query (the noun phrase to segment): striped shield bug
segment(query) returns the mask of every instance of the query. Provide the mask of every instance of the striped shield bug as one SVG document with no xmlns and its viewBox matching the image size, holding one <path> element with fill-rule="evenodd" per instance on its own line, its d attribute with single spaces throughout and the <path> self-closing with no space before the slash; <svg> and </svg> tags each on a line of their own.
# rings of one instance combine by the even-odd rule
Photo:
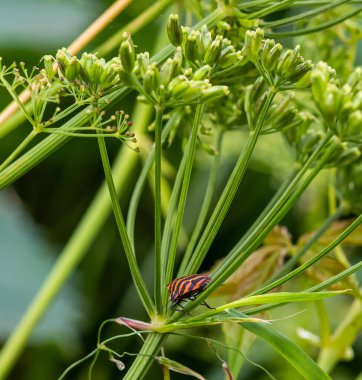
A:
<svg viewBox="0 0 362 380">
<path fill-rule="evenodd" d="M 174 279 L 167 286 L 170 293 L 170 301 L 172 301 L 171 310 L 177 306 L 184 307 L 180 304 L 186 300 L 195 300 L 198 294 L 200 294 L 205 288 L 210 281 L 211 283 L 211 278 L 204 274 L 193 274 Z M 214 309 L 208 305 L 204 300 L 202 304 L 211 309 Z"/>
</svg>

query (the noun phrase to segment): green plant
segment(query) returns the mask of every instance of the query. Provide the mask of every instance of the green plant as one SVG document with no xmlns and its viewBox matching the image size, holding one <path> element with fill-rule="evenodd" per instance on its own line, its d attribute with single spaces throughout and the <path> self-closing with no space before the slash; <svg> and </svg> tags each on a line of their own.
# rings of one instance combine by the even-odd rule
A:
<svg viewBox="0 0 362 380">
<path fill-rule="evenodd" d="M 362 70 L 358 68 L 337 75 L 332 65 L 341 57 L 330 55 L 328 64 L 304 58 L 318 52 L 303 52 L 304 40 L 292 49 L 285 48 L 277 41 L 278 37 L 301 35 L 338 25 L 340 33 L 347 31 L 354 38 L 360 31 L 354 23 L 339 24 L 362 10 L 358 1 L 345 6 L 342 17 L 333 18 L 333 14 L 346 1 L 322 2 L 284 0 L 280 2 L 256 0 L 240 4 L 230 1 L 214 3 L 189 1 L 197 16 L 209 14 L 193 27 L 182 27 L 178 16 L 173 14 L 168 18 L 167 33 L 171 43 L 151 58 L 148 52 L 136 53 L 130 33 L 122 33 L 118 56 L 108 60 L 86 52 L 79 59 L 63 48 L 54 57 L 44 56 L 42 69 L 27 70 L 25 65 L 0 66 L 0 82 L 17 103 L 33 130 L 0 166 L 0 188 L 7 186 L 44 159 L 72 137 L 95 138 L 98 143 L 107 186 L 103 188 L 22 321 L 0 353 L 0 378 L 5 377 L 33 328 L 64 281 L 82 257 L 97 228 L 88 224 L 96 220 L 100 228 L 109 208 L 107 190 L 135 288 L 149 318 L 146 323 L 123 317 L 111 320 L 147 335 L 142 348 L 125 375 L 124 379 L 143 379 L 155 359 L 162 365 L 165 379 L 170 378 L 169 370 L 200 376 L 192 370 L 159 354 L 168 335 L 182 329 L 223 324 L 226 338 L 230 339 L 227 322 L 236 323 L 271 345 L 305 378 L 325 379 L 342 354 L 331 349 L 330 344 L 348 347 L 357 335 L 359 324 L 350 331 L 348 342 L 343 342 L 340 331 L 332 340 L 328 335 L 320 346 L 320 367 L 293 341 L 280 333 L 265 320 L 251 315 L 288 303 L 321 300 L 347 291 L 356 298 L 348 317 L 356 322 L 361 314 L 361 293 L 354 278 L 342 290 L 320 291 L 360 270 L 361 264 L 350 265 L 340 245 L 362 223 L 359 174 L 361 169 Z M 169 296 L 166 285 L 174 278 L 199 272 L 234 200 L 256 146 L 264 135 L 281 134 L 294 161 L 286 180 L 249 229 L 211 272 L 212 281 L 195 300 L 184 305 L 188 314 L 216 291 L 222 295 L 222 305 L 193 316 L 165 309 Z M 333 171 L 337 184 L 330 184 L 330 216 L 306 243 L 294 246 L 288 241 L 285 249 L 292 258 L 276 272 L 263 257 L 260 266 L 269 271 L 266 277 L 252 284 L 250 292 L 242 297 L 229 294 L 234 300 L 230 303 L 222 286 L 258 253 L 257 249 L 306 191 L 311 182 L 325 170 Z M 139 265 L 135 227 L 137 210 L 148 176 L 153 171 L 154 190 L 154 291 L 150 293 Z M 125 161 L 124 156 L 135 158 L 136 152 L 123 150 L 112 174 L 105 138 L 115 138 L 137 152 L 137 137 L 148 127 L 154 132 L 154 146 L 149 153 L 133 191 L 126 221 L 117 196 L 134 161 Z M 197 155 L 211 155 L 209 179 L 195 228 L 184 247 L 181 240 L 191 179 Z M 316 286 L 292 292 L 268 292 L 303 273 L 335 250 L 337 261 L 345 266 L 321 281 Z M 246 136 L 234 167 L 214 205 L 213 202 L 215 182 L 220 166 L 222 138 L 236 128 L 242 129 Z M 168 200 L 163 169 L 168 160 L 163 155 L 166 142 L 177 152 L 176 140 L 181 142 L 181 155 L 171 193 Z M 132 91 L 138 94 L 137 103 L 146 104 L 147 112 L 142 120 L 138 113 L 129 116 L 120 110 L 109 116 L 110 107 Z M 309 259 L 305 259 L 337 219 L 352 212 L 358 217 L 327 240 Z M 99 334 L 97 348 L 86 359 L 106 351 L 119 369 L 123 369 L 121 355 L 107 345 L 118 336 L 102 341 Z M 243 358 L 230 355 L 230 362 L 222 361 L 226 378 L 237 378 Z M 265 17 L 293 7 L 307 7 L 297 15 L 270 21 Z M 24 106 L 19 98 L 19 88 L 29 88 L 32 95 L 30 103 Z M 50 134 L 28 150 L 35 136 Z M 292 30 L 278 32 L 277 27 L 303 25 Z M 340 34 L 328 30 L 325 38 L 339 38 Z M 137 132 L 130 131 L 132 118 Z M 67 98 L 72 98 L 71 106 L 65 106 Z M 152 111 L 155 117 L 151 122 L 147 117 Z M 163 204 L 168 205 L 163 216 Z"/>
</svg>

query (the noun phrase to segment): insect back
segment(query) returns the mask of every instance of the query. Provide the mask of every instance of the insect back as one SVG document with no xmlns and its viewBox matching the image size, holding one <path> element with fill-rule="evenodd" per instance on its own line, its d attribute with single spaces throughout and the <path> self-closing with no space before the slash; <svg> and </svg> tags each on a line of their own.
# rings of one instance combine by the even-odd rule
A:
<svg viewBox="0 0 362 380">
<path fill-rule="evenodd" d="M 208 276 L 204 274 L 193 274 L 174 279 L 167 286 L 170 293 L 170 299 L 172 303 L 171 310 L 177 306 L 184 307 L 180 304 L 184 301 L 189 300 L 195 300 L 198 294 L 199 294 L 206 288 L 207 284 L 211 282 L 212 279 Z M 213 309 L 203 300 L 202 304 L 211 309 Z"/>
</svg>

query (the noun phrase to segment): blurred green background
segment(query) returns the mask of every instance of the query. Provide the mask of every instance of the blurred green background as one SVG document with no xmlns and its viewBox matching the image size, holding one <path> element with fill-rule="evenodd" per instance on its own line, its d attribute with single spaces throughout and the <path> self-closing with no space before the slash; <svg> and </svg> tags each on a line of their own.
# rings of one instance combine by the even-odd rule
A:
<svg viewBox="0 0 362 380">
<path fill-rule="evenodd" d="M 61 250 L 71 235 L 103 180 L 103 174 L 96 141 L 92 139 L 73 139 L 11 186 L 0 193 L 0 341 L 4 341 L 23 314 Z M 97 329 L 104 319 L 120 316 L 141 319 L 146 317 L 137 298 L 127 267 L 113 218 L 110 217 L 83 261 L 56 299 L 38 326 L 10 377 L 19 380 L 41 380 L 56 379 L 66 367 L 95 348 Z M 102 0 L 0 0 L 0 53 L 5 63 L 24 61 L 29 66 L 38 65 L 43 54 L 55 54 L 57 49 L 68 45 L 113 2 Z M 261 211 L 286 174 L 293 160 L 278 137 L 263 137 L 257 147 L 253 160 L 231 209 L 202 269 L 206 270 L 228 251 Z M 304 232 L 312 230 L 322 222 L 327 215 L 326 178 L 320 178 L 304 196 L 292 213 L 283 220 L 295 240 Z M 222 379 L 221 365 L 215 361 L 214 353 L 205 343 L 172 336 L 167 345 L 168 355 L 204 374 L 207 379 Z M 150 265 L 153 241 L 153 208 L 149 188 L 143 197 L 137 223 L 136 239 L 143 273 L 150 287 L 153 271 Z M 186 230 L 191 231 L 208 175 L 208 159 L 203 153 L 199 155 L 188 201 Z M 278 356 L 262 343 L 257 343 L 248 356 L 265 367 L 278 379 L 296 378 L 295 372 Z M 277 327 L 298 340 L 295 331 L 296 325 L 317 330 L 316 313 L 313 304 L 300 307 L 284 307 L 272 316 L 279 317 L 288 316 L 302 309 L 309 310 L 288 320 L 276 323 Z M 153 3 L 145 0 L 136 0 L 85 49 L 91 52 L 104 40 Z M 240 131 L 231 131 L 224 142 L 221 174 L 229 174 L 238 154 L 243 137 Z M 167 11 L 134 36 L 138 51 L 151 50 L 160 27 L 171 11 Z M 361 369 L 362 343 L 360 338 L 354 345 L 355 358 L 347 363 L 341 363 L 332 374 L 334 379 L 354 379 Z M 24 124 L 0 142 L 0 160 L 4 159 L 30 130 L 30 125 Z M 102 354 L 94 373 L 94 379 L 115 379 L 123 376 Z M 142 344 L 138 337 L 121 340 L 115 347 L 120 351 L 137 352 Z M 247 363 L 238 379 L 266 379 L 265 372 Z M 136 171 L 128 187 L 122 193 L 121 203 L 125 211 L 137 175 Z M 335 319 L 341 318 L 350 299 L 341 297 L 337 301 L 339 308 L 332 311 Z M 70 374 L 68 379 L 86 379 L 86 364 Z M 104 337 L 125 332 L 124 328 L 115 326 L 105 329 Z M 216 327 L 202 332 L 207 336 L 222 339 L 220 329 Z M 132 115 L 133 95 L 120 106 Z M 0 87 L 0 105 L 2 110 L 10 98 Z M 148 379 L 161 379 L 161 369 L 155 365 Z M 108 146 L 112 157 L 118 152 L 119 144 L 112 141 Z M 168 153 L 170 160 L 177 162 L 177 155 Z M 127 367 L 133 359 L 126 356 L 124 361 Z M 312 354 L 314 349 L 304 344 L 304 348 Z M 224 183 L 221 175 L 218 184 L 219 190 Z M 355 251 L 351 261 L 362 253 Z M 178 380 L 184 377 L 176 374 L 171 377 Z M 336 308 L 336 299 L 331 306 Z"/>
</svg>

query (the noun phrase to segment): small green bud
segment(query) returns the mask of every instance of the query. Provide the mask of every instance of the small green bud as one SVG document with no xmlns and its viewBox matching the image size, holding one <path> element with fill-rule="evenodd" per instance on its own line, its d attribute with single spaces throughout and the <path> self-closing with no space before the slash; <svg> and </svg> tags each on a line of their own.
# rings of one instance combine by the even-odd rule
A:
<svg viewBox="0 0 362 380">
<path fill-rule="evenodd" d="M 208 29 L 206 25 L 203 25 L 200 30 L 201 40 L 206 51 L 212 42 L 212 38 L 211 34 Z"/>
<path fill-rule="evenodd" d="M 361 110 L 357 110 L 349 114 L 348 119 L 347 130 L 348 136 L 356 136 L 360 138 L 362 122 L 362 112 Z"/>
<path fill-rule="evenodd" d="M 350 147 L 352 148 L 348 148 L 346 151 L 342 153 L 338 159 L 337 165 L 340 166 L 344 166 L 349 165 L 354 162 L 359 158 L 361 157 L 361 152 L 359 148 L 357 147 Z"/>
<path fill-rule="evenodd" d="M 188 37 L 186 41 L 185 50 L 185 54 L 186 56 L 190 61 L 195 62 L 198 58 L 198 47 L 196 34 L 193 30 Z"/>
<path fill-rule="evenodd" d="M 358 93 L 354 95 L 352 102 L 352 107 L 354 110 L 358 110 L 362 109 L 362 91 L 359 91 Z"/>
<path fill-rule="evenodd" d="M 172 45 L 176 46 L 176 47 L 181 45 L 183 40 L 183 35 L 180 21 L 178 15 L 171 14 L 169 17 L 167 24 L 167 32 L 169 40 L 170 41 Z"/>
<path fill-rule="evenodd" d="M 200 68 L 194 73 L 193 78 L 195 80 L 201 80 L 205 79 L 209 77 L 211 72 L 211 68 L 209 65 L 205 65 Z"/>
<path fill-rule="evenodd" d="M 280 76 L 286 77 L 285 76 L 289 73 L 291 63 L 294 57 L 293 56 L 293 50 L 289 49 L 285 51 L 283 55 L 279 58 L 278 63 L 275 69 L 276 73 Z"/>
<path fill-rule="evenodd" d="M 94 54 L 87 53 L 83 53 L 81 58 L 80 61 L 81 65 L 88 74 L 89 71 L 92 67 L 97 58 Z"/>
<path fill-rule="evenodd" d="M 301 79 L 309 72 L 312 70 L 312 62 L 309 60 L 297 65 L 292 73 L 288 76 L 287 77 L 289 81 L 293 82 L 297 82 Z"/>
<path fill-rule="evenodd" d="M 65 69 L 65 76 L 69 82 L 73 82 L 78 76 L 80 72 L 80 64 L 79 60 L 75 57 L 72 57 L 69 62 Z"/>
<path fill-rule="evenodd" d="M 227 86 L 212 86 L 212 87 L 202 90 L 202 101 L 206 102 L 210 102 L 223 97 L 228 96 L 230 92 Z"/>
<path fill-rule="evenodd" d="M 279 60 L 280 57 L 283 50 L 282 44 L 278 43 L 273 47 L 271 48 L 270 52 L 266 55 L 264 59 L 264 63 L 265 67 L 271 71 L 275 69 L 277 67 Z"/>
<path fill-rule="evenodd" d="M 162 66 L 160 70 L 161 82 L 164 86 L 167 86 L 173 78 L 176 70 L 176 66 L 177 64 L 173 59 L 169 58 L 168 58 L 164 64 Z"/>
<path fill-rule="evenodd" d="M 202 90 L 200 87 L 196 86 L 196 87 L 191 86 L 185 91 L 181 93 L 177 93 L 176 90 L 173 94 L 173 97 L 178 100 L 182 99 L 185 104 L 187 104 L 196 100 L 200 98 L 202 94 Z"/>
<path fill-rule="evenodd" d="M 311 76 L 312 70 L 310 70 L 295 83 L 295 87 L 299 89 L 301 89 L 306 88 L 311 86 Z"/>
<path fill-rule="evenodd" d="M 256 122 L 265 104 L 268 97 L 268 92 L 264 92 L 258 99 L 255 104 L 253 112 L 254 114 L 254 123 Z"/>
<path fill-rule="evenodd" d="M 185 91 L 191 87 L 190 82 L 186 80 L 184 79 L 186 78 L 179 76 L 181 77 L 176 78 L 170 83 L 169 87 L 171 91 L 172 96 L 176 98 L 179 98 Z"/>
<path fill-rule="evenodd" d="M 261 76 L 255 80 L 255 81 L 250 90 L 249 96 L 249 100 L 251 104 L 256 103 L 259 98 L 263 90 L 264 90 L 265 84 L 264 78 Z"/>
<path fill-rule="evenodd" d="M 275 46 L 275 41 L 270 39 L 266 39 L 262 45 L 261 52 L 261 59 L 264 64 L 265 62 L 265 61 L 270 53 L 271 49 Z"/>
<path fill-rule="evenodd" d="M 93 64 L 91 68 L 88 71 L 89 76 L 91 81 L 94 85 L 98 85 L 100 83 L 100 79 L 102 75 L 104 70 L 103 65 L 103 61 L 99 59 L 97 59 Z"/>
<path fill-rule="evenodd" d="M 264 36 L 264 33 L 262 29 L 258 28 L 257 28 L 251 41 L 251 53 L 255 56 L 257 56 L 258 55 L 261 48 L 262 40 Z"/>
<path fill-rule="evenodd" d="M 216 37 L 209 46 L 206 51 L 204 57 L 204 63 L 209 65 L 212 66 L 217 62 L 221 54 L 222 46 L 222 37 L 220 36 L 216 36 Z"/>
<path fill-rule="evenodd" d="M 137 61 L 140 74 L 143 76 L 146 72 L 149 65 L 149 53 L 147 52 L 143 52 L 145 53 L 141 53 L 137 54 Z"/>
<path fill-rule="evenodd" d="M 127 86 L 131 87 L 133 86 L 133 82 L 131 78 L 130 74 L 128 71 L 124 70 L 123 66 L 120 65 L 120 66 L 116 68 L 116 70 L 121 81 Z"/>
<path fill-rule="evenodd" d="M 324 135 L 321 131 L 309 131 L 302 137 L 301 142 L 301 151 L 305 154 L 310 152 L 314 150 L 316 146 L 322 139 Z"/>
<path fill-rule="evenodd" d="M 181 27 L 182 33 L 182 45 L 185 49 L 186 42 L 191 32 L 191 29 L 188 27 L 181 26 L 183 27 Z"/>
<path fill-rule="evenodd" d="M 61 74 L 65 76 L 66 67 L 69 65 L 69 61 L 68 56 L 65 51 L 65 49 L 61 49 L 63 50 L 58 50 L 56 56 L 56 61 L 58 65 L 59 71 L 60 69 Z"/>
<path fill-rule="evenodd" d="M 152 91 L 156 92 L 158 95 L 160 88 L 161 82 L 161 78 L 160 73 L 156 66 L 154 65 L 150 65 L 146 73 L 143 78 L 143 84 L 145 91 L 149 94 L 153 93 L 152 92 Z"/>
<path fill-rule="evenodd" d="M 119 63 L 118 65 L 114 63 L 108 62 L 105 66 L 102 73 L 99 81 L 101 88 L 107 88 L 113 85 L 118 73 L 117 71 L 120 67 Z"/>
<path fill-rule="evenodd" d="M 47 79 L 50 81 L 54 78 L 55 74 L 55 72 L 53 66 L 54 61 L 52 56 L 50 55 L 45 55 L 43 58 L 44 62 L 44 66 L 46 74 Z"/>
<path fill-rule="evenodd" d="M 135 65 L 135 54 L 133 42 L 129 34 L 128 33 L 124 33 L 124 38 L 126 38 L 121 44 L 121 45 L 119 53 L 120 60 L 121 58 L 122 65 L 125 71 L 130 72 L 132 71 Z"/>
<path fill-rule="evenodd" d="M 318 104 L 322 103 L 327 87 L 329 83 L 329 76 L 325 70 L 315 69 L 314 71 L 313 69 L 311 76 L 312 88 L 312 92 L 314 99 Z"/>
</svg>

